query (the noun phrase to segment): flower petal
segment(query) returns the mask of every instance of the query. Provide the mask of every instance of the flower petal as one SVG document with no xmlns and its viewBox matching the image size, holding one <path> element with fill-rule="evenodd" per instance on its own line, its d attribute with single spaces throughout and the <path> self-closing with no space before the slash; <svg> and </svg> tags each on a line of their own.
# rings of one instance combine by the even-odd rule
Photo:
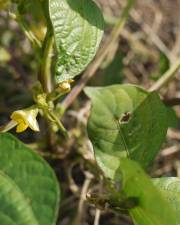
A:
<svg viewBox="0 0 180 225">
<path fill-rule="evenodd" d="M 24 131 L 28 128 L 28 125 L 22 122 L 23 123 L 19 123 L 16 128 L 16 132 L 19 133 L 20 133 Z"/>
<path fill-rule="evenodd" d="M 34 108 L 27 108 L 29 109 L 19 110 L 18 110 L 12 113 L 11 118 L 11 119 L 17 123 L 17 127 L 16 132 L 22 132 L 26 130 L 29 126 L 33 131 L 38 131 L 40 130 L 36 118 L 39 111 L 38 109 Z"/>
<path fill-rule="evenodd" d="M 37 132 L 40 131 L 40 130 L 37 120 L 32 117 L 28 117 L 28 122 L 27 120 L 28 124 L 28 125 L 32 130 Z"/>
</svg>

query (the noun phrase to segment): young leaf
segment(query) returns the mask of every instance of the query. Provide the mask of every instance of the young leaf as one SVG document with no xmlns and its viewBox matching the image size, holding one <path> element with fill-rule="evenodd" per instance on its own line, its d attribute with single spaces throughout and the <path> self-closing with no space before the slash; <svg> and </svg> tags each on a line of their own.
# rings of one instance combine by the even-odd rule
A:
<svg viewBox="0 0 180 225">
<path fill-rule="evenodd" d="M 132 199 L 136 199 L 138 205 L 128 210 L 131 216 L 132 216 L 133 220 L 136 225 L 178 225 L 175 213 L 169 204 L 160 192 L 156 188 L 153 184 L 151 180 L 136 162 L 124 158 L 120 160 L 120 167 L 116 172 L 115 176 L 121 178 L 122 182 L 122 195 L 126 195 L 126 198 Z"/>
<path fill-rule="evenodd" d="M 56 68 L 56 81 L 59 82 L 73 78 L 77 75 L 81 73 L 94 57 L 99 46 L 103 33 L 103 17 L 100 11 L 96 5 L 92 0 L 60 0 L 49 0 L 49 12 L 54 32 L 56 45 L 58 54 Z"/>
<path fill-rule="evenodd" d="M 137 161 L 144 167 L 148 166 L 151 161 L 155 158 L 166 135 L 168 123 L 167 116 L 167 110 L 156 93 L 150 93 L 138 87 L 131 85 L 115 85 L 102 88 L 86 88 L 85 91 L 92 101 L 92 107 L 88 123 L 88 134 L 94 148 L 97 161 L 101 168 L 108 177 L 113 177 L 115 171 L 119 166 L 119 158 L 128 156 L 132 159 Z"/>
<path fill-rule="evenodd" d="M 163 193 L 165 197 L 171 204 L 174 208 L 176 212 L 176 216 L 178 220 L 178 225 L 180 225 L 180 179 L 178 178 L 174 178 L 170 177 L 172 178 L 159 178 L 153 179 L 153 181 L 156 187 Z"/>
<path fill-rule="evenodd" d="M 27 225 L 54 225 L 56 220 L 59 202 L 59 190 L 58 183 L 55 176 L 53 171 L 46 162 L 33 151 L 27 147 L 21 142 L 10 134 L 6 133 L 4 134 L 0 134 L 0 223 L 4 225 L 16 224 Z"/>
</svg>

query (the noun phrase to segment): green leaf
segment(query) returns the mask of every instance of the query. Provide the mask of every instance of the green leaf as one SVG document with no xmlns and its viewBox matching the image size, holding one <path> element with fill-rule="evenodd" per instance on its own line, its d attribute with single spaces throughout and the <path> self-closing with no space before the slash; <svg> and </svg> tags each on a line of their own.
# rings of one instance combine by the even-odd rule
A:
<svg viewBox="0 0 180 225">
<path fill-rule="evenodd" d="M 99 46 L 103 33 L 103 17 L 100 11 L 96 5 L 92 0 L 49 0 L 49 9 L 50 17 L 54 31 L 56 46 L 57 46 L 58 56 L 56 67 L 56 81 L 61 82 L 65 80 L 71 79 L 80 74 L 91 61 L 95 55 Z"/>
<path fill-rule="evenodd" d="M 107 85 L 118 84 L 122 83 L 123 75 L 123 69 L 124 67 L 123 60 L 125 56 L 122 52 L 117 52 L 113 59 L 107 67 L 103 70 L 102 83 L 103 86 Z"/>
<path fill-rule="evenodd" d="M 59 186 L 53 171 L 46 162 L 33 151 L 27 147 L 21 142 L 13 136 L 7 133 L 5 134 L 0 134 L 0 223 L 4 225 L 51 225 L 55 224 L 57 216 L 59 201 Z"/>
<path fill-rule="evenodd" d="M 132 161 L 128 159 L 121 159 L 119 168 L 116 172 L 116 177 L 121 178 L 122 182 L 122 189 L 121 193 L 128 199 L 136 199 L 137 205 L 136 207 L 129 209 L 129 212 L 132 217 L 135 224 L 138 225 L 178 225 L 176 218 L 175 213 L 168 202 L 153 184 L 151 180 L 145 173 L 137 163 Z"/>
<path fill-rule="evenodd" d="M 131 85 L 115 85 L 102 88 L 86 88 L 85 91 L 92 101 L 92 107 L 88 123 L 88 134 L 94 148 L 97 161 L 99 165 L 106 175 L 110 178 L 114 176 L 114 173 L 119 166 L 119 158 L 128 156 L 132 159 L 138 161 L 143 167 L 147 167 L 150 164 L 157 154 L 163 141 L 164 141 L 166 135 L 168 123 L 167 114 L 168 116 L 167 110 L 156 93 L 150 93 L 138 87 Z"/>
<path fill-rule="evenodd" d="M 171 204 L 174 208 L 176 213 L 176 216 L 178 220 L 178 225 L 180 225 L 180 179 L 178 178 L 174 178 L 170 177 L 172 178 L 159 178 L 153 179 L 153 181 L 157 188 L 161 190 L 161 191 L 165 197 Z"/>
<path fill-rule="evenodd" d="M 177 128 L 178 126 L 179 120 L 177 114 L 176 116 L 176 112 L 175 109 L 171 107 L 167 107 L 168 113 L 169 123 L 169 127 L 173 128 Z"/>
<path fill-rule="evenodd" d="M 6 225 L 22 224 L 31 225 L 38 225 L 37 221 L 29 204 L 27 200 L 21 191 L 13 180 L 1 172 L 0 173 L 0 220 L 1 224 Z"/>
<path fill-rule="evenodd" d="M 170 68 L 170 62 L 166 55 L 162 52 L 160 52 L 158 63 L 158 69 L 157 67 L 158 71 L 157 74 L 154 74 L 150 75 L 150 78 L 153 80 L 157 80 L 164 75 L 166 71 Z"/>
</svg>

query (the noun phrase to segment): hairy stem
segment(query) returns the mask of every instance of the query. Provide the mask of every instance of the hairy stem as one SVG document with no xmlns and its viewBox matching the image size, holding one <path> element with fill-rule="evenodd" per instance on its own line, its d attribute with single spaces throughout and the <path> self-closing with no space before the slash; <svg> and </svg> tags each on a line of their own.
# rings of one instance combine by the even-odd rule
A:
<svg viewBox="0 0 180 225">
<path fill-rule="evenodd" d="M 52 87 L 51 72 L 51 64 L 52 58 L 53 40 L 54 40 L 53 37 L 52 33 L 49 31 L 48 30 L 45 38 L 44 41 L 42 48 L 42 59 L 40 65 L 39 71 L 38 78 L 42 85 L 44 92 L 48 93 L 52 91 Z"/>
<path fill-rule="evenodd" d="M 47 31 L 43 44 L 41 52 L 41 61 L 39 67 L 38 75 L 38 79 L 40 82 L 45 93 L 50 93 L 52 90 L 52 86 L 51 67 L 52 59 L 53 41 L 54 41 L 52 33 L 50 27 Z M 50 122 L 47 118 L 46 123 L 48 128 L 47 137 L 46 137 L 48 149 L 51 149 L 53 152 L 56 141 L 56 135 L 52 128 L 53 126 L 52 122 Z M 60 130 L 64 132 L 64 128 L 58 120 L 53 114 L 51 115 L 58 126 Z"/>
<path fill-rule="evenodd" d="M 71 92 L 65 99 L 62 103 L 62 105 L 65 109 L 69 107 L 77 96 L 78 96 L 86 84 L 93 76 L 113 46 L 114 44 L 117 40 L 128 18 L 129 14 L 130 11 L 134 4 L 135 0 L 129 0 L 127 3 L 126 7 L 125 7 L 121 17 L 117 22 L 114 28 L 108 38 L 105 40 L 104 44 L 99 52 L 96 57 L 93 63 L 89 66 L 84 74 L 80 80 L 77 84 L 72 90 Z"/>
</svg>

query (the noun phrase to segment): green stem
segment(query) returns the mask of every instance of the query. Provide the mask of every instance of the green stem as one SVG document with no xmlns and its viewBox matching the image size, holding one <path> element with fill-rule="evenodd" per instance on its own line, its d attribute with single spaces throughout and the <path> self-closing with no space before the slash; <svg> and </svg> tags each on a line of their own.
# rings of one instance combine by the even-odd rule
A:
<svg viewBox="0 0 180 225">
<path fill-rule="evenodd" d="M 39 75 L 38 73 L 38 78 L 42 85 L 44 92 L 48 93 L 52 91 L 52 87 L 51 72 L 51 64 L 52 58 L 53 40 L 54 40 L 53 37 L 52 33 L 49 31 L 47 31 L 46 36 L 43 43 L 42 50 L 42 59 L 40 64 Z"/>
<path fill-rule="evenodd" d="M 53 45 L 53 41 L 54 41 L 52 32 L 50 28 L 48 28 L 43 44 L 41 51 L 41 56 L 38 75 L 38 79 L 40 82 L 45 93 L 50 93 L 52 90 L 52 86 L 51 69 L 52 55 Z M 56 141 L 56 135 L 52 128 L 52 124 L 47 118 L 46 122 L 48 127 L 47 139 L 47 145 L 49 149 L 54 150 L 54 148 Z M 63 128 L 56 122 L 61 130 L 63 131 Z M 56 120 L 56 118 L 52 118 L 55 120 Z M 53 115 L 50 116 L 53 117 Z"/>
<path fill-rule="evenodd" d="M 61 122 L 54 113 L 55 112 L 48 111 L 49 114 L 54 121 L 55 121 L 63 135 L 66 137 L 68 137 L 68 135 L 67 130 L 66 130 Z"/>
<path fill-rule="evenodd" d="M 151 91 L 157 91 L 161 89 L 163 87 L 167 85 L 176 74 L 176 73 L 180 68 L 180 59 L 178 59 L 166 73 L 148 90 Z"/>
</svg>

